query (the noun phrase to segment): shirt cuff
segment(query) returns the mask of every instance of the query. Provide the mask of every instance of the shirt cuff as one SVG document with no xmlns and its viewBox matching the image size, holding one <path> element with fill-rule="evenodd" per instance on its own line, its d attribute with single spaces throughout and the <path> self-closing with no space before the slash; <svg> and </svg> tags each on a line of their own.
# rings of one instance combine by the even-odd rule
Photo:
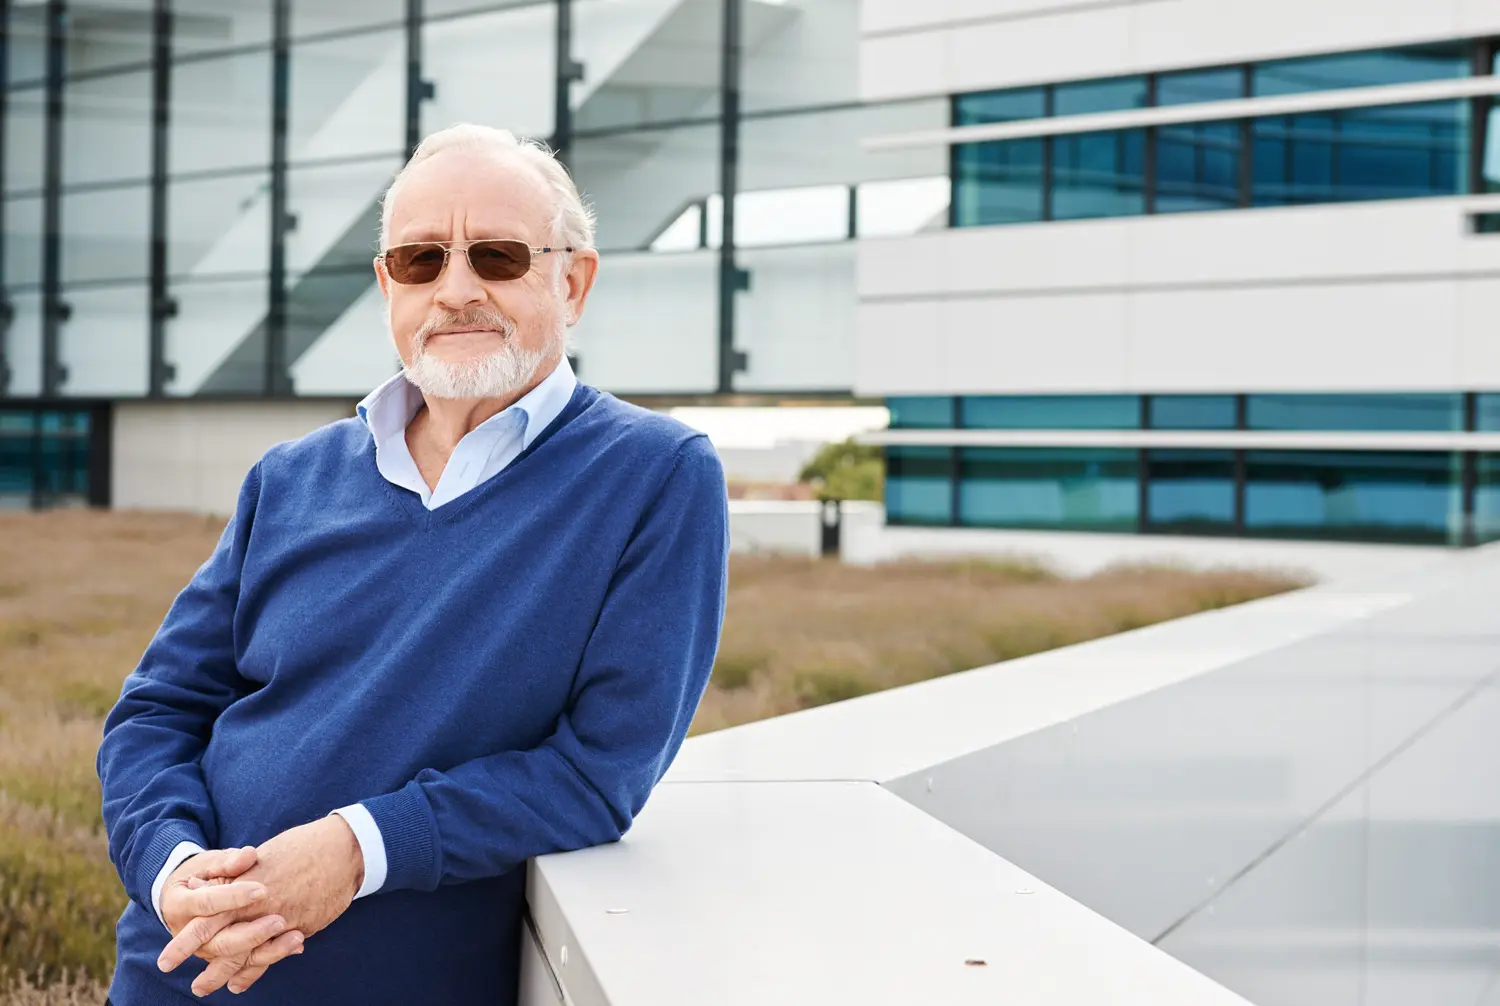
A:
<svg viewBox="0 0 1500 1006">
<path fill-rule="evenodd" d="M 353 832 L 361 850 L 364 866 L 363 882 L 355 896 L 356 900 L 378 891 L 384 885 L 387 874 L 387 857 L 382 833 L 374 818 L 362 804 L 355 804 L 331 812 L 342 817 Z"/>
<path fill-rule="evenodd" d="M 159 920 L 166 926 L 161 906 L 161 897 L 166 881 L 181 863 L 192 856 L 204 852 L 203 848 L 191 841 L 182 841 L 177 844 L 168 855 L 166 862 L 153 883 L 151 890 L 151 902 Z"/>
</svg>

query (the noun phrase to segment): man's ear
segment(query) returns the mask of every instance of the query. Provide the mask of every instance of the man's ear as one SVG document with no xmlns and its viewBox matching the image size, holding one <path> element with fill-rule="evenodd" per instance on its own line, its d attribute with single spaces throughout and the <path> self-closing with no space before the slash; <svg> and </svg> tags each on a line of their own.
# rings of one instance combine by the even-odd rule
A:
<svg viewBox="0 0 1500 1006">
<path fill-rule="evenodd" d="M 587 300 L 596 280 L 599 264 L 599 256 L 597 251 L 592 249 L 582 249 L 572 253 L 572 259 L 565 277 L 568 287 L 568 308 L 566 322 L 570 325 L 576 325 L 583 315 Z"/>
<path fill-rule="evenodd" d="M 389 289 L 390 279 L 385 264 L 383 256 L 377 256 L 374 260 L 373 265 L 378 284 L 384 297 L 389 301 Z"/>
</svg>

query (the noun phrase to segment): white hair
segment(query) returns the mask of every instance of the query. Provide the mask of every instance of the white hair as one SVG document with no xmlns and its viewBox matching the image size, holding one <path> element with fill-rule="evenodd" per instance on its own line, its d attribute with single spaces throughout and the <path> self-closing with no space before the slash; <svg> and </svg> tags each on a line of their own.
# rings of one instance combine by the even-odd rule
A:
<svg viewBox="0 0 1500 1006">
<path fill-rule="evenodd" d="M 512 131 L 470 123 L 459 123 L 429 135 L 421 142 L 407 163 L 397 174 L 383 196 L 380 247 L 388 247 L 396 193 L 413 167 L 446 150 L 467 150 L 514 158 L 536 170 L 549 189 L 554 207 L 551 240 L 561 247 L 592 249 L 595 241 L 595 216 L 581 196 L 567 170 L 547 145 L 539 140 L 518 138 Z"/>
</svg>

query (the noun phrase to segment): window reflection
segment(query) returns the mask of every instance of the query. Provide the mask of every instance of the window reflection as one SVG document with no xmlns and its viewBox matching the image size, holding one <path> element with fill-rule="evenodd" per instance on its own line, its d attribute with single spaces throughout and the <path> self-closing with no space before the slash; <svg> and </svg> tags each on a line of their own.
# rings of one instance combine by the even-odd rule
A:
<svg viewBox="0 0 1500 1006">
<path fill-rule="evenodd" d="M 887 447 L 886 452 L 886 468 L 885 503 L 888 522 L 892 524 L 943 525 L 952 523 L 953 485 L 952 451 L 945 447 Z"/>
<path fill-rule="evenodd" d="M 1462 505 L 1457 455 L 1444 453 L 1314 452 L 1251 452 L 1246 455 L 1247 474 L 1245 519 L 1247 534 L 1273 537 L 1428 543 L 1445 543 L 1455 537 Z"/>
<path fill-rule="evenodd" d="M 1136 451 L 1027 448 L 974 448 L 961 451 L 959 510 L 960 525 L 986 527 L 1041 528 L 1126 532 L 1135 530 L 1139 505 L 1139 465 Z"/>
<path fill-rule="evenodd" d="M 1156 450 L 1148 452 L 1148 502 L 1147 525 L 1151 530 L 1177 533 L 1200 534 L 1233 533 L 1235 513 L 1234 460 L 1232 451 L 1188 451 Z"/>
</svg>

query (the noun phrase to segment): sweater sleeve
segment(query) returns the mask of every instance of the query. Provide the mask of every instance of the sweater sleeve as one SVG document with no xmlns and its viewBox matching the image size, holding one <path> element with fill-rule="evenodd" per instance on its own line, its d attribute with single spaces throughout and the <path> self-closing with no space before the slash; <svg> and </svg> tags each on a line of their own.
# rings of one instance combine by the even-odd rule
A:
<svg viewBox="0 0 1500 1006">
<path fill-rule="evenodd" d="M 714 448 L 701 435 L 684 443 L 671 472 L 640 522 L 614 573 L 602 610 L 583 654 L 574 690 L 553 734 L 537 748 L 485 755 L 443 771 L 424 769 L 402 789 L 362 802 L 377 822 L 385 848 L 388 875 L 381 890 L 424 889 L 502 874 L 535 856 L 616 841 L 625 833 L 680 747 L 705 688 L 718 645 L 727 589 L 728 517 L 723 471 Z"/>
<path fill-rule="evenodd" d="M 154 913 L 152 886 L 174 849 L 185 841 L 208 849 L 217 846 L 217 820 L 199 764 L 218 714 L 245 692 L 247 684 L 236 670 L 234 624 L 241 568 L 259 489 L 259 465 L 245 478 L 234 513 L 212 554 L 177 597 L 136 669 L 125 679 L 119 699 L 107 717 L 97 759 L 109 853 L 130 898 Z"/>
</svg>

